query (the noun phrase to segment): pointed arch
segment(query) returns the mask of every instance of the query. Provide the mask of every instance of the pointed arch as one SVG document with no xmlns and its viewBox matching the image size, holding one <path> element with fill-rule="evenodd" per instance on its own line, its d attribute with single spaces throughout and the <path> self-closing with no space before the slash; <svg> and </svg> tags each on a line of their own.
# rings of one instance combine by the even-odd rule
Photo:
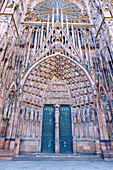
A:
<svg viewBox="0 0 113 170">
<path fill-rule="evenodd" d="M 61 54 L 55 54 L 48 56 L 44 57 L 41 59 L 37 61 L 36 61 L 32 64 L 31 64 L 24 74 L 20 82 L 22 88 L 25 83 L 28 77 L 31 72 L 36 66 L 42 62 L 47 59 L 55 56 L 59 56 L 67 58 L 67 59 L 72 61 L 73 62 L 81 69 L 82 69 L 82 70 L 85 74 L 90 82 L 93 89 L 95 89 L 95 83 L 93 79 L 84 66 L 79 62 L 78 62 L 75 60 L 65 55 Z"/>
</svg>

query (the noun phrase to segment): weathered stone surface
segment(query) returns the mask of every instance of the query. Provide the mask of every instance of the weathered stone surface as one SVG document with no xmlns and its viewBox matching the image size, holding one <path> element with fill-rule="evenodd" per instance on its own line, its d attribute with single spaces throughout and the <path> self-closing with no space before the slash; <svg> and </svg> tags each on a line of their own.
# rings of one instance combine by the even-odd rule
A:
<svg viewBox="0 0 113 170">
<path fill-rule="evenodd" d="M 102 0 L 101 4 L 97 1 L 73 1 L 69 2 L 60 0 L 58 1 L 52 1 L 48 0 L 43 2 L 34 0 L 22 1 L 8 1 L 1 0 L 0 3 L 0 149 L 4 149 L 13 150 L 15 155 L 21 152 L 41 152 L 42 143 L 41 145 L 43 129 L 42 130 L 43 118 L 43 109 L 45 105 L 53 105 L 55 108 L 55 152 L 60 153 L 59 131 L 60 133 L 59 124 L 60 113 L 59 109 L 61 105 L 69 106 L 71 110 L 72 137 L 73 153 L 98 154 L 104 157 L 113 157 L 112 151 L 113 149 L 113 78 L 112 74 L 113 66 L 112 62 L 113 42 L 113 9 L 111 1 L 107 1 L 106 3 Z"/>
</svg>

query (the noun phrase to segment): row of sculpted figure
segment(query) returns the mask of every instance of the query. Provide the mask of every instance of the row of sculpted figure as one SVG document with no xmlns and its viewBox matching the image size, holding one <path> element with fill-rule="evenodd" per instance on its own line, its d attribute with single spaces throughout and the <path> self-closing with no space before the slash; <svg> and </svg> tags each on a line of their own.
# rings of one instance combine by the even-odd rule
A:
<svg viewBox="0 0 113 170">
<path fill-rule="evenodd" d="M 19 119 L 26 120 L 28 120 L 38 122 L 42 121 L 41 120 L 41 111 L 33 108 L 28 105 L 21 105 L 20 114 L 19 115 Z"/>
<path fill-rule="evenodd" d="M 74 109 L 73 114 L 73 122 L 76 123 L 82 123 L 91 122 L 95 122 L 96 120 L 96 114 L 94 113 L 96 113 L 94 108 L 93 105 L 87 105 L 89 106 L 80 107 L 76 107 L 76 109 Z"/>
<path fill-rule="evenodd" d="M 13 107 L 13 101 L 11 99 L 11 102 L 9 98 L 5 103 L 5 105 L 3 111 L 3 116 L 2 114 L 3 119 L 10 119 L 11 115 L 12 115 Z"/>
<path fill-rule="evenodd" d="M 102 107 L 102 109 L 105 115 L 105 118 L 106 122 L 110 122 L 111 124 L 112 120 L 112 116 L 113 117 L 111 108 L 110 107 L 110 103 L 108 99 L 104 93 L 102 91 L 101 95 Z"/>
</svg>

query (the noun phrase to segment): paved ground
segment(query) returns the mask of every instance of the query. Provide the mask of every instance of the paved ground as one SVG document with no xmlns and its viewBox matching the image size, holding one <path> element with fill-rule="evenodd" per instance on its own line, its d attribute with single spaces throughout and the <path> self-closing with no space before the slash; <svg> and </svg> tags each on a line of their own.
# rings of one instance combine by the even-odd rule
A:
<svg viewBox="0 0 113 170">
<path fill-rule="evenodd" d="M 52 162 L 46 161 L 47 162 L 43 161 L 38 161 L 40 162 L 36 161 L 0 161 L 0 170 L 113 170 L 113 162 L 95 162 L 81 161 L 71 162 L 67 161 L 69 162 L 63 162 L 65 161 L 61 162 L 51 161 Z"/>
</svg>

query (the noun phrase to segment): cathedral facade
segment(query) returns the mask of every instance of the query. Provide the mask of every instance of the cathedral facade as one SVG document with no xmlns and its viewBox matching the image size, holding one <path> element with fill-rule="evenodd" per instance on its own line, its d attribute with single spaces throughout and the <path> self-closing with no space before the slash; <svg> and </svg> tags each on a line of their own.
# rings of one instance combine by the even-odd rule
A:
<svg viewBox="0 0 113 170">
<path fill-rule="evenodd" d="M 45 0 L 0 0 L 0 154 L 6 153 L 14 155 L 34 153 L 55 154 L 98 155 L 104 158 L 113 158 L 113 0 L 107 0 Z"/>
</svg>

